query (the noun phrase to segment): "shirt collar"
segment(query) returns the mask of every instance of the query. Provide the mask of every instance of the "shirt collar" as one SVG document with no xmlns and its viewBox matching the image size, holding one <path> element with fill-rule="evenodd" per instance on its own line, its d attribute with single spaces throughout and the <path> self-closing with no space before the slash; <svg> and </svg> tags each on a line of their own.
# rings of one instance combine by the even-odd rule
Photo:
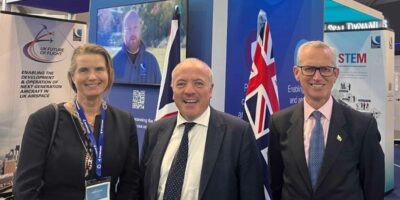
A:
<svg viewBox="0 0 400 200">
<path fill-rule="evenodd" d="M 330 97 L 326 103 L 321 107 L 318 109 L 327 120 L 330 121 L 331 116 L 332 112 L 333 104 L 333 99 L 331 95 Z M 304 120 L 307 120 L 316 109 L 315 109 L 304 100 Z"/>
<path fill-rule="evenodd" d="M 206 110 L 197 118 L 192 121 L 192 122 L 196 122 L 195 123 L 203 126 L 208 127 L 210 116 L 210 106 L 208 106 Z M 183 116 L 179 113 L 178 112 L 177 119 L 177 127 L 189 121 L 183 118 Z"/>
</svg>

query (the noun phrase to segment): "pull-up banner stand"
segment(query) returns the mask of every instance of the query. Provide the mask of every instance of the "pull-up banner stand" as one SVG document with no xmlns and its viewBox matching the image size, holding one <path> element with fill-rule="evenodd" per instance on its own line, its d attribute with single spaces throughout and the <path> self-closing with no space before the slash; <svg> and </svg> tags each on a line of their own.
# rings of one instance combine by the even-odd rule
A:
<svg viewBox="0 0 400 200">
<path fill-rule="evenodd" d="M 70 65 L 70 60 L 74 49 L 82 44 L 86 43 L 86 24 L 63 20 L 59 20 L 39 17 L 35 17 L 3 12 L 0 15 L 1 34 L 0 41 L 2 48 L 0 48 L 0 93 L 1 91 L 0 101 L 0 193 L 12 191 L 12 180 L 16 168 L 21 141 L 26 122 L 30 114 L 42 107 L 51 103 L 63 102 L 73 97 L 74 93 L 70 88 L 67 78 L 67 71 Z"/>
<path fill-rule="evenodd" d="M 337 64 L 340 69 L 340 73 L 333 90 L 334 96 L 358 111 L 370 113 L 376 118 L 381 136 L 381 141 L 380 143 L 385 154 L 385 192 L 394 188 L 394 142 L 394 98 L 393 94 L 394 74 L 394 35 L 393 31 L 387 30 L 367 30 L 363 31 L 341 32 L 326 32 L 323 39 L 337 50 Z"/>
</svg>

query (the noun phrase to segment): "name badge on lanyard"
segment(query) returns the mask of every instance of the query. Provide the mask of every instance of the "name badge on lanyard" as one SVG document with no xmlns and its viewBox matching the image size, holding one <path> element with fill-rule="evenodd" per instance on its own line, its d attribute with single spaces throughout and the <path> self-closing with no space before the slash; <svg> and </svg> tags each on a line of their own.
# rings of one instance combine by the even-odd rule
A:
<svg viewBox="0 0 400 200">
<path fill-rule="evenodd" d="M 99 134 L 98 143 L 96 141 L 93 132 L 90 128 L 89 124 L 85 115 L 83 109 L 79 104 L 77 100 L 76 99 L 75 106 L 77 111 L 80 118 L 89 137 L 90 141 L 93 146 L 95 154 L 96 160 L 95 164 L 96 170 L 96 175 L 101 178 L 102 170 L 102 158 L 103 154 L 104 138 L 104 125 L 105 115 L 106 103 L 103 101 L 101 108 L 101 121 Z"/>
<path fill-rule="evenodd" d="M 111 178 L 109 177 L 105 177 L 99 179 L 86 181 L 85 186 L 86 184 L 86 187 L 85 200 L 110 200 L 110 186 Z"/>
</svg>

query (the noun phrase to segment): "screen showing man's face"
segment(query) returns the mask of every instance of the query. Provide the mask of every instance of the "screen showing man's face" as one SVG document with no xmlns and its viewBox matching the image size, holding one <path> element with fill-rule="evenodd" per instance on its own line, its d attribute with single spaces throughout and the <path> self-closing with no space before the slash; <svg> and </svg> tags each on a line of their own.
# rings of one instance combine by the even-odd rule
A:
<svg viewBox="0 0 400 200">
<path fill-rule="evenodd" d="M 125 17 L 124 24 L 124 42 L 127 48 L 130 53 L 136 53 L 139 49 L 141 37 L 141 28 L 140 19 L 138 15 L 134 12 L 128 13 L 128 16 Z"/>
</svg>

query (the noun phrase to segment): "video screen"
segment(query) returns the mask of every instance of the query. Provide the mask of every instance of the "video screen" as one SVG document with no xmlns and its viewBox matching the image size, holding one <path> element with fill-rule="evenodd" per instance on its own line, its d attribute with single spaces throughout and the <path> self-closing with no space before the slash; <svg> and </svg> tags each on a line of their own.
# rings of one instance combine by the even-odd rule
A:
<svg viewBox="0 0 400 200">
<path fill-rule="evenodd" d="M 186 43 L 187 1 L 175 0 L 169 0 L 165 1 L 161 1 L 144 3 L 125 6 L 99 9 L 97 15 L 97 28 L 96 43 L 106 48 L 112 56 L 115 75 L 115 83 L 154 85 L 159 85 L 161 81 L 161 76 L 163 68 L 170 31 L 172 18 L 175 11 L 175 7 L 178 6 L 181 12 L 180 17 L 180 50 L 181 58 L 186 58 Z"/>
</svg>

